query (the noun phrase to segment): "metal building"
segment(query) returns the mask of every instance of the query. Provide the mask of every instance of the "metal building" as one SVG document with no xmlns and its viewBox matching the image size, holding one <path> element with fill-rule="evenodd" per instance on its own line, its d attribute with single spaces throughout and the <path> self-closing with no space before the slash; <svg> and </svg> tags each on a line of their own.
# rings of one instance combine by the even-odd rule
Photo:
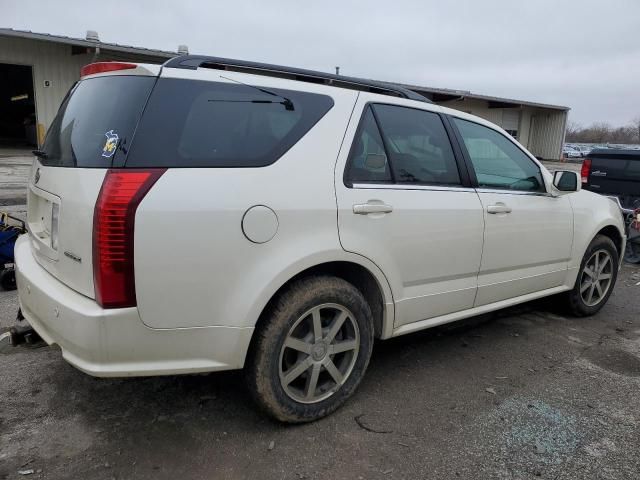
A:
<svg viewBox="0 0 640 480">
<path fill-rule="evenodd" d="M 404 86 L 419 93 L 438 104 L 479 116 L 500 126 L 514 137 L 532 153 L 539 158 L 547 160 L 556 160 L 560 158 L 564 141 L 569 108 L 561 106 L 474 94 L 468 91 L 463 91 L 406 85 Z"/>
<path fill-rule="evenodd" d="M 79 78 L 81 67 L 92 62 L 117 60 L 152 63 L 164 63 L 167 59 L 176 56 L 178 52 L 161 51 L 100 42 L 95 32 L 87 32 L 87 39 L 81 39 L 0 28 L 0 145 L 19 146 L 31 146 L 43 144 L 44 136 L 68 90 Z"/>
<path fill-rule="evenodd" d="M 42 144 L 46 131 L 66 93 L 78 78 L 81 67 L 91 62 L 116 60 L 149 63 L 163 63 L 169 58 L 188 52 L 184 45 L 175 52 L 148 49 L 110 43 L 100 42 L 96 32 L 88 31 L 85 39 L 0 28 L 0 146 L 33 146 Z M 560 159 L 569 108 L 565 107 L 474 94 L 470 92 L 410 85 L 402 85 L 442 105 L 477 115 L 501 126 L 540 159 Z"/>
</svg>

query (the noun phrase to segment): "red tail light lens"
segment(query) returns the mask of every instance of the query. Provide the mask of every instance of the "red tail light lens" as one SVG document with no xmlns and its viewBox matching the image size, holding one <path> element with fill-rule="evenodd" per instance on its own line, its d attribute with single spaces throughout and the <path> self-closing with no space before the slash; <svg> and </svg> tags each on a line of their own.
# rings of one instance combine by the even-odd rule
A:
<svg viewBox="0 0 640 480">
<path fill-rule="evenodd" d="M 589 178 L 592 162 L 592 160 L 588 158 L 585 158 L 582 164 L 581 171 L 582 184 L 583 183 L 587 183 L 588 181 L 588 176 Z"/>
<path fill-rule="evenodd" d="M 137 64 L 118 62 L 97 62 L 95 63 L 89 64 L 81 68 L 80 76 L 82 77 L 94 74 L 122 70 L 133 69 L 137 67 Z"/>
<path fill-rule="evenodd" d="M 103 308 L 117 308 L 136 306 L 134 270 L 134 227 L 136 210 L 141 201 L 165 170 L 161 169 L 147 170 L 122 169 L 118 170 L 112 169 L 107 172 L 95 207 L 93 241 L 93 263 L 96 300 Z"/>
</svg>

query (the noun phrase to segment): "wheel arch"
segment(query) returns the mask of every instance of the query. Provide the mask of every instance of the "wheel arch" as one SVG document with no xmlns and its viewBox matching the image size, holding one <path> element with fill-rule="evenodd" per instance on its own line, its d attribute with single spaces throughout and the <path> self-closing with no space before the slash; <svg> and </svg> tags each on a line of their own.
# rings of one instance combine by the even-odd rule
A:
<svg viewBox="0 0 640 480">
<path fill-rule="evenodd" d="M 386 279 L 382 273 L 373 266 L 365 265 L 352 259 L 342 259 L 322 262 L 306 266 L 292 275 L 275 289 L 262 309 L 257 319 L 255 326 L 256 330 L 265 322 L 275 300 L 291 283 L 306 277 L 322 275 L 329 275 L 344 279 L 355 286 L 363 295 L 371 307 L 374 323 L 374 333 L 376 338 L 387 338 L 392 328 L 394 317 L 393 300 L 390 288 Z"/>
<path fill-rule="evenodd" d="M 624 238 L 617 227 L 613 225 L 607 225 L 599 230 L 594 237 L 598 235 L 602 235 L 606 237 L 610 238 L 616 247 L 620 259 L 622 258 L 622 254 L 624 250 Z"/>
</svg>

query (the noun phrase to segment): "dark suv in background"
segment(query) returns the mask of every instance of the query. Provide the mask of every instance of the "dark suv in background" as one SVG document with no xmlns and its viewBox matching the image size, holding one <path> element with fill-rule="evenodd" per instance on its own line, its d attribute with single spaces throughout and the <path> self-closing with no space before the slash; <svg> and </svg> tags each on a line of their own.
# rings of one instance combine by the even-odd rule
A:
<svg viewBox="0 0 640 480">
<path fill-rule="evenodd" d="M 625 215 L 628 240 L 625 256 L 625 260 L 632 263 L 640 263 L 640 150 L 624 149 L 593 149 L 583 163 L 581 175 L 584 189 L 616 198 Z"/>
</svg>

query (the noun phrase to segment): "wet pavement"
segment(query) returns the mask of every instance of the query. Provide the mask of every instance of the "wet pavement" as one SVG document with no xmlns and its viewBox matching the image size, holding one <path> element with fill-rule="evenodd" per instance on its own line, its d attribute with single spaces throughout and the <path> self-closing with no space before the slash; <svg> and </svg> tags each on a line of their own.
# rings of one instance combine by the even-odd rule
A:
<svg viewBox="0 0 640 480">
<path fill-rule="evenodd" d="M 93 379 L 65 363 L 56 348 L 18 349 L 0 357 L 0 479 L 25 478 L 17 472 L 34 471 L 28 478 L 69 479 L 255 479 L 376 479 L 457 478 L 640 479 L 640 268 L 625 266 L 609 304 L 596 316 L 584 319 L 566 318 L 550 299 L 376 344 L 368 372 L 356 395 L 334 415 L 310 425 L 287 426 L 272 422 L 254 409 L 238 372 L 191 376 L 129 379 Z M 0 328 L 12 325 L 17 305 L 15 292 L 0 292 Z"/>
</svg>

